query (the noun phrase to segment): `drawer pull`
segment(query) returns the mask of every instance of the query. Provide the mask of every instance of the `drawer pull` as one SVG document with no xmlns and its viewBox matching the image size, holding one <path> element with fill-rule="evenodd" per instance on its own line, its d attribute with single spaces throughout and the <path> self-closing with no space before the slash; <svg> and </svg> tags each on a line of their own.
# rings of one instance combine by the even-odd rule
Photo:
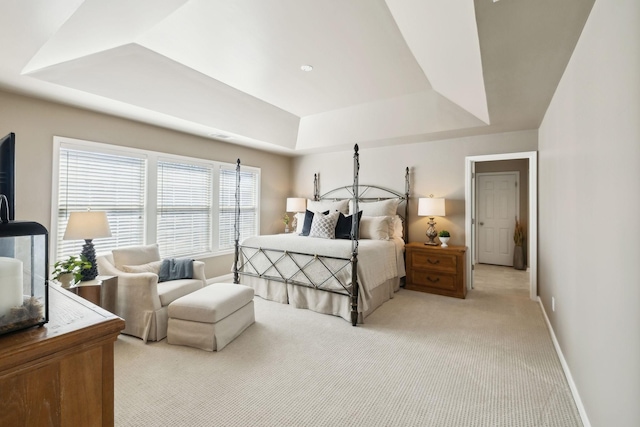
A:
<svg viewBox="0 0 640 427">
<path fill-rule="evenodd" d="M 440 262 L 440 260 L 438 259 L 434 260 L 427 258 L 427 261 L 431 264 L 439 264 Z"/>
<path fill-rule="evenodd" d="M 428 280 L 433 283 L 436 283 L 440 281 L 440 279 L 441 278 L 437 277 L 435 279 L 429 276 L 428 275 L 427 280 Z"/>
</svg>

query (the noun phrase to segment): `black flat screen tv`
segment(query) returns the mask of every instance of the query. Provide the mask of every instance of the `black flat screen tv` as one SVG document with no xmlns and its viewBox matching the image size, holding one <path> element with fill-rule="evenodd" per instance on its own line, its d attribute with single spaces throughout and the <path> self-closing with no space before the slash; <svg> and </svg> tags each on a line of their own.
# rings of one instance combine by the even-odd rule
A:
<svg viewBox="0 0 640 427">
<path fill-rule="evenodd" d="M 12 221 L 15 220 L 15 133 L 11 133 L 0 139 L 0 194 L 6 196 L 8 204 L 8 214 L 7 219 Z M 1 211 L 0 215 L 4 215 Z"/>
</svg>

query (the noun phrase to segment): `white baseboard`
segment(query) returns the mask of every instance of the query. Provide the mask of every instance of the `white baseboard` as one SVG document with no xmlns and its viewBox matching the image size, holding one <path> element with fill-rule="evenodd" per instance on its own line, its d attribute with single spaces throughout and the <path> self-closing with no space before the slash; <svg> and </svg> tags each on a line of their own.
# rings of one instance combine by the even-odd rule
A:
<svg viewBox="0 0 640 427">
<path fill-rule="evenodd" d="M 554 347 L 561 363 L 562 368 L 567 379 L 571 392 L 576 403 L 576 405 L 584 427 L 591 427 L 591 425 L 586 412 L 575 383 L 573 379 L 569 368 L 556 337 L 553 329 L 540 298 L 538 296 L 538 301 L 541 308 L 547 326 L 551 336 Z"/>
<path fill-rule="evenodd" d="M 232 283 L 233 281 L 233 273 L 229 273 L 229 274 L 212 278 L 207 279 L 207 285 L 209 285 L 215 283 Z"/>
</svg>

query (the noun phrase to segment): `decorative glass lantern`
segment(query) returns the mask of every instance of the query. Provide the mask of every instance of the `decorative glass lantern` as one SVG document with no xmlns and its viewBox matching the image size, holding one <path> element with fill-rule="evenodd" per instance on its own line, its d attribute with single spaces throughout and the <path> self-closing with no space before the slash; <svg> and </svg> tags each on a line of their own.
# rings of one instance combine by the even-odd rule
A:
<svg viewBox="0 0 640 427">
<path fill-rule="evenodd" d="M 40 326 L 48 322 L 48 233 L 45 227 L 36 222 L 6 221 L 0 222 L 0 334 L 3 334 L 35 326 Z"/>
</svg>

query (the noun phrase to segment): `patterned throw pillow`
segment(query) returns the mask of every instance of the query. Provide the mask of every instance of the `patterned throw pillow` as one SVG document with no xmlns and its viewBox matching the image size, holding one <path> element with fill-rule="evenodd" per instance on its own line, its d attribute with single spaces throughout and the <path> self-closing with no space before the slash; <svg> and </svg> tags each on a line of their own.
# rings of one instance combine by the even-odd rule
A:
<svg viewBox="0 0 640 427">
<path fill-rule="evenodd" d="M 302 236 L 309 236 L 310 231 L 314 215 L 314 212 L 310 211 L 311 210 L 306 210 L 306 211 L 303 223 L 302 232 L 299 234 Z M 329 213 L 329 211 L 326 211 L 321 213 L 325 215 Z"/>
<path fill-rule="evenodd" d="M 309 235 L 309 237 L 316 237 L 328 239 L 335 239 L 335 229 L 339 214 L 340 213 L 336 211 L 326 215 L 324 215 L 318 212 L 314 214 Z"/>
</svg>

